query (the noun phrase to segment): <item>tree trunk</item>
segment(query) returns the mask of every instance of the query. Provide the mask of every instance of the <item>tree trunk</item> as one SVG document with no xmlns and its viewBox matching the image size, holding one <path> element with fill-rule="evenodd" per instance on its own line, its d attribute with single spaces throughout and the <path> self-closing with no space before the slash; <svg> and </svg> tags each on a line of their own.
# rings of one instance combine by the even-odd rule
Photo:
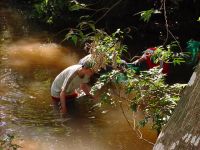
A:
<svg viewBox="0 0 200 150">
<path fill-rule="evenodd" d="M 153 150 L 200 150 L 200 63 L 199 63 L 196 68 L 196 69 L 191 78 L 187 86 L 184 90 L 181 96 L 181 100 L 180 100 L 174 113 L 167 124 L 166 125 L 163 129 L 158 138 L 155 145 L 154 146 Z"/>
</svg>

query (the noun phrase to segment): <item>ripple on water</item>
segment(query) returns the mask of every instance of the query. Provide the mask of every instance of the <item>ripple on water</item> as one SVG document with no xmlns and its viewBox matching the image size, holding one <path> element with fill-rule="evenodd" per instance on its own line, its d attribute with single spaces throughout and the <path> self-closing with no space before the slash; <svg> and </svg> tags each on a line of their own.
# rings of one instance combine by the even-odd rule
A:
<svg viewBox="0 0 200 150">
<path fill-rule="evenodd" d="M 0 119 L 2 119 L 6 118 L 6 114 L 2 113 L 0 113 Z M 2 110 L 1 108 L 3 107 L 0 108 Z"/>
<path fill-rule="evenodd" d="M 7 123 L 5 122 L 0 122 L 0 127 L 5 126 L 6 126 Z"/>
</svg>

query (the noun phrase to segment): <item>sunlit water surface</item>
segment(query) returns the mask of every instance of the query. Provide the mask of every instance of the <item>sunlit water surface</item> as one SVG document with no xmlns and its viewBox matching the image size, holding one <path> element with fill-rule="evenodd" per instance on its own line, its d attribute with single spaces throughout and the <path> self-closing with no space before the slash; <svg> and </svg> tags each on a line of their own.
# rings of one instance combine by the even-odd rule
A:
<svg viewBox="0 0 200 150">
<path fill-rule="evenodd" d="M 94 109 L 95 102 L 88 102 L 85 98 L 76 103 L 76 115 L 67 116 L 66 118 L 62 118 L 54 112 L 51 104 L 50 89 L 51 82 L 58 73 L 67 66 L 77 63 L 80 58 L 77 51 L 69 46 L 63 47 L 57 44 L 47 42 L 50 35 L 45 32 L 37 31 L 30 29 L 25 20 L 20 16 L 20 12 L 9 8 L 3 7 L 6 4 L 0 2 L 0 88 L 0 119 L 1 135 L 9 133 L 15 135 L 17 144 L 24 150 L 150 150 L 154 146 L 143 140 L 139 139 L 136 133 L 129 125 L 120 109 L 107 106 L 100 109 Z M 156 141 L 156 133 L 148 129 L 143 129 L 142 132 L 144 138 L 152 142 Z M 126 110 L 126 115 L 130 118 L 131 114 L 130 110 Z"/>
</svg>

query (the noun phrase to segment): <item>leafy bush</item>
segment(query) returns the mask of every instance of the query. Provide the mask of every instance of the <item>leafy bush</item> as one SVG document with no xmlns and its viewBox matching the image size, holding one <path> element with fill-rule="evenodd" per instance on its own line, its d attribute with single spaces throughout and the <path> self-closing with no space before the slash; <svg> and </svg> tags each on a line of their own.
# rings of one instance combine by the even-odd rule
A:
<svg viewBox="0 0 200 150">
<path fill-rule="evenodd" d="M 164 81 L 164 74 L 160 73 L 158 68 L 154 68 L 140 73 L 139 75 L 135 73 L 135 71 L 131 69 L 127 69 L 122 72 L 118 70 L 114 70 L 108 73 L 101 75 L 100 77 L 93 87 L 93 92 L 98 94 L 98 90 L 102 90 L 100 96 L 103 102 L 108 102 L 111 104 L 127 103 L 133 112 L 138 112 L 138 107 L 142 107 L 142 111 L 143 111 L 145 115 L 144 119 L 139 121 L 140 126 L 144 126 L 148 121 L 149 119 L 153 119 L 153 128 L 159 132 L 164 124 L 165 125 L 172 114 L 174 109 L 175 108 L 180 97 L 180 93 L 185 85 L 181 84 L 167 85 Z M 103 93 L 102 89 L 103 87 Z"/>
<path fill-rule="evenodd" d="M 159 132 L 164 124 L 166 123 L 172 114 L 175 107 L 179 99 L 180 93 L 184 86 L 184 84 L 179 84 L 169 85 L 165 83 L 165 76 L 157 66 L 149 70 L 138 73 L 134 68 L 127 67 L 126 64 L 121 63 L 121 57 L 122 51 L 126 51 L 126 46 L 120 43 L 120 39 L 118 38 L 124 34 L 119 30 L 118 30 L 110 36 L 103 31 L 99 32 L 90 38 L 91 43 L 92 47 L 90 47 L 89 51 L 91 54 L 98 53 L 98 56 L 105 56 L 106 59 L 96 60 L 96 64 L 101 64 L 101 68 L 110 66 L 112 69 L 106 73 L 100 75 L 100 77 L 92 88 L 93 93 L 97 95 L 101 98 L 102 102 L 106 102 L 112 104 L 117 105 L 124 102 L 128 104 L 132 111 L 137 111 L 140 106 L 146 115 L 143 120 L 139 121 L 139 124 L 143 126 L 148 122 L 149 118 L 153 119 L 153 128 Z M 178 57 L 171 51 L 173 45 L 168 45 L 166 51 L 162 46 L 158 46 L 157 51 L 154 56 L 154 61 L 157 62 L 161 60 L 167 62 L 171 61 L 176 64 L 183 62 L 183 59 Z M 102 92 L 97 92 L 100 90 Z"/>
</svg>

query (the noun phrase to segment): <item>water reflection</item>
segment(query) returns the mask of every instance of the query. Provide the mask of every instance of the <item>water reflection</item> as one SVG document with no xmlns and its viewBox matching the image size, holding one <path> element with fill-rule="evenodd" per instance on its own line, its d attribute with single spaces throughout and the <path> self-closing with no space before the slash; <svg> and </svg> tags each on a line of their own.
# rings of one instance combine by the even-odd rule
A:
<svg viewBox="0 0 200 150">
<path fill-rule="evenodd" d="M 57 44 L 47 42 L 48 37 L 47 33 L 31 31 L 27 26 L 20 21 L 18 14 L 9 9 L 0 9 L 0 35 L 1 39 L 0 44 L 0 116 L 1 123 L 0 124 L 1 129 L 0 133 L 3 134 L 2 129 L 4 129 L 4 132 L 13 133 L 19 137 L 16 142 L 21 145 L 23 150 L 88 150 L 111 150 L 115 149 L 120 150 L 145 150 L 152 149 L 152 145 L 139 139 L 127 123 L 122 113 L 119 108 L 104 107 L 103 109 L 91 109 L 94 103 L 91 103 L 86 100 L 77 101 L 76 106 L 77 115 L 69 116 L 64 119 L 53 112 L 50 95 L 50 85 L 56 74 L 66 67 L 77 62 L 80 58 L 78 52 L 70 47 L 65 48 Z M 146 128 L 143 133 L 144 137 L 154 142 L 156 137 L 155 133 Z M 127 114 L 131 115 L 130 111 L 127 111 Z"/>
</svg>

